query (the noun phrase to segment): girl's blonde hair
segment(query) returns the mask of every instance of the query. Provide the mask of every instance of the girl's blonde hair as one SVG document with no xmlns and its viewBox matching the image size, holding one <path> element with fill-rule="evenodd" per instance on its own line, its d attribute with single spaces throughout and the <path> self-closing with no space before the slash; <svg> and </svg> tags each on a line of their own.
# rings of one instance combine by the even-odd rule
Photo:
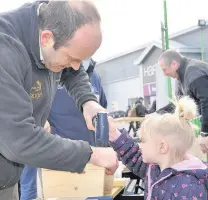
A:
<svg viewBox="0 0 208 200">
<path fill-rule="evenodd" d="M 168 141 L 171 148 L 175 153 L 179 153 L 180 154 L 185 153 L 188 149 L 192 147 L 194 140 L 194 130 L 192 126 L 189 121 L 191 119 L 196 117 L 197 113 L 197 107 L 193 99 L 189 98 L 190 97 L 185 96 L 175 103 L 176 107 L 175 112 L 172 114 L 168 113 L 160 115 L 161 114 L 155 114 L 155 113 L 148 116 L 146 118 L 142 124 L 140 129 L 143 134 L 150 134 L 151 137 L 155 137 L 160 136 Z"/>
</svg>

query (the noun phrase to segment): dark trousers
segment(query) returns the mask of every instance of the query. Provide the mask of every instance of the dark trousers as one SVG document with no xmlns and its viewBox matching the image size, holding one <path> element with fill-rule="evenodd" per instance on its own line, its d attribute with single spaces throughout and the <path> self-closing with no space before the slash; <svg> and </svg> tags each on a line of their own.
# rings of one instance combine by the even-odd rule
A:
<svg viewBox="0 0 208 200">
<path fill-rule="evenodd" d="M 131 129 L 133 129 L 133 133 L 134 133 L 133 137 L 136 137 L 137 136 L 137 132 L 138 130 L 141 126 L 141 122 L 136 121 L 138 122 L 136 122 L 136 127 L 134 127 L 134 122 L 130 122 L 129 127 L 128 133 L 130 133 Z"/>
</svg>

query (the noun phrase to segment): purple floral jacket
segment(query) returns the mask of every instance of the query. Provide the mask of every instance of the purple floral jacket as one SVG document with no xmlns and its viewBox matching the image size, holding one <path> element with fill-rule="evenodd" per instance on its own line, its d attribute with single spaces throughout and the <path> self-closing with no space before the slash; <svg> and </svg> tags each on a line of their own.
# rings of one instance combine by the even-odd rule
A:
<svg viewBox="0 0 208 200">
<path fill-rule="evenodd" d="M 116 141 L 111 143 L 111 145 L 118 154 L 124 165 L 126 165 L 128 168 L 130 170 L 141 178 L 145 180 L 145 199 L 148 200 L 208 200 L 208 169 L 207 165 L 200 160 L 198 158 L 194 157 L 189 160 L 184 160 L 183 162 L 176 164 L 171 167 L 166 169 L 161 172 L 159 166 L 154 164 L 147 164 L 142 161 L 141 153 L 139 149 L 139 145 L 136 143 L 127 135 L 125 130 L 121 130 L 122 134 Z"/>
</svg>

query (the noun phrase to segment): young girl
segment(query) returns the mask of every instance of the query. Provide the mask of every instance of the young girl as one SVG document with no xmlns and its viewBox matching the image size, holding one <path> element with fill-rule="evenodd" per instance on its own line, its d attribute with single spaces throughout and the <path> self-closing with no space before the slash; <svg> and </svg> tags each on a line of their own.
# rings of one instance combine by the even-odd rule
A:
<svg viewBox="0 0 208 200">
<path fill-rule="evenodd" d="M 149 115 L 142 124 L 139 135 L 140 135 L 140 140 L 139 144 L 134 143 L 132 139 L 125 133 L 125 130 L 117 131 L 116 126 L 110 118 L 110 140 L 113 148 L 118 154 L 124 165 L 126 165 L 130 170 L 141 178 L 145 180 L 145 199 L 148 200 L 208 200 L 208 167 L 199 159 L 193 156 L 187 156 L 186 153 L 192 145 L 194 140 L 194 135 L 193 130 L 188 120 L 196 116 L 196 106 L 193 100 L 192 100 L 187 97 L 180 99 L 179 101 L 174 114 L 162 114 L 164 115 L 155 114 Z"/>
</svg>

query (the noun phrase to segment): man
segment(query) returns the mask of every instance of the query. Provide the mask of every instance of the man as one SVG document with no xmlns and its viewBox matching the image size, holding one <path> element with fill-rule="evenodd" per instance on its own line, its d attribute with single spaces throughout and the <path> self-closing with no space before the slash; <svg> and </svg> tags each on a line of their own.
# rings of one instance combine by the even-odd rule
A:
<svg viewBox="0 0 208 200">
<path fill-rule="evenodd" d="M 180 91 L 180 96 L 182 92 L 184 95 L 188 95 L 195 100 L 198 106 L 199 112 L 201 115 L 201 124 L 202 122 L 201 131 L 201 145 L 200 143 L 201 148 L 204 153 L 208 153 L 208 96 L 207 90 L 208 86 L 208 64 L 198 60 L 190 59 L 184 57 L 179 53 L 175 51 L 171 50 L 166 50 L 168 51 L 163 52 L 159 59 L 159 64 L 165 76 L 171 77 L 177 79 Z"/>
<path fill-rule="evenodd" d="M 81 141 L 73 141 L 49 134 L 45 131 L 43 127 L 48 117 L 55 92 L 63 69 L 66 69 L 67 79 L 62 79 L 62 83 L 74 98 L 79 109 L 83 110 L 84 115 L 88 126 L 92 128 L 92 118 L 100 111 L 106 111 L 97 102 L 96 96 L 92 93 L 86 72 L 80 66 L 80 62 L 92 56 L 99 47 L 101 43 L 102 37 L 100 25 L 100 16 L 93 4 L 88 1 L 57 1 L 43 2 L 35 1 L 37 2 L 27 4 L 13 11 L 0 14 L 0 79 L 0 120 L 1 124 L 0 141 L 0 199 L 11 200 L 15 191 L 17 183 L 23 170 L 24 164 L 36 167 L 57 170 L 76 172 L 81 173 L 88 162 L 100 166 L 107 168 L 107 173 L 111 173 L 117 168 L 117 158 L 115 153 L 111 149 L 105 148 L 91 148 L 87 142 Z"/>
<path fill-rule="evenodd" d="M 49 120 L 52 131 L 48 131 L 54 134 L 67 138 L 74 140 L 81 140 L 89 142 L 90 145 L 95 146 L 95 132 L 88 129 L 85 122 L 83 115 L 77 107 L 74 100 L 67 92 L 65 87 L 59 86 L 56 93 L 48 119 Z M 37 168 L 29 166 L 25 166 L 25 167 L 21 176 L 20 184 L 21 186 L 21 200 L 28 200 L 37 198 Z M 82 62 L 81 67 L 85 67 L 84 68 L 88 75 L 91 83 L 91 87 L 92 91 L 96 94 L 97 99 L 100 105 L 105 108 L 107 107 L 107 102 L 106 97 L 101 84 L 101 80 L 98 74 L 94 70 L 96 63 L 93 59 L 89 59 Z"/>
<path fill-rule="evenodd" d="M 140 97 L 135 103 L 135 111 L 136 117 L 145 117 L 146 114 L 148 114 L 148 110 L 146 108 L 143 104 L 144 100 L 143 97 Z M 133 137 L 136 137 L 137 135 L 138 129 L 140 128 L 141 124 L 141 122 L 137 121 L 136 121 L 136 125 Z"/>
<path fill-rule="evenodd" d="M 146 108 L 143 103 L 144 101 L 143 97 L 141 97 L 135 102 L 136 112 L 136 116 L 139 117 L 144 117 L 147 113 L 148 115 L 148 110 Z"/>
</svg>

